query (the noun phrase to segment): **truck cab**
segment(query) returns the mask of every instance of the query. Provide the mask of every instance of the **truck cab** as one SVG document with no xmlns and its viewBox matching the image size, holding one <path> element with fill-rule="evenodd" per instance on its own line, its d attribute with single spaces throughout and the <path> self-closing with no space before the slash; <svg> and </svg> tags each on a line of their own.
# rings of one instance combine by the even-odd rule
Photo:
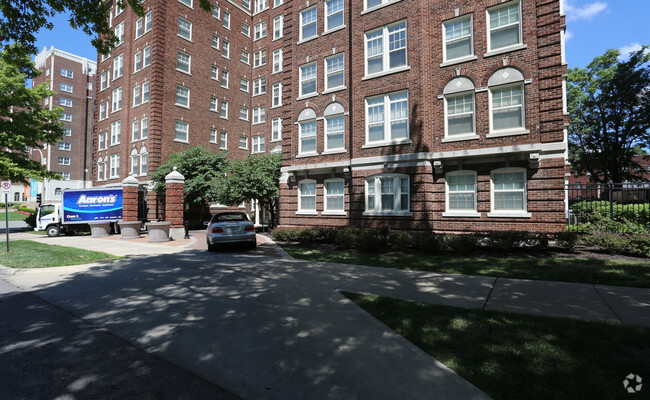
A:
<svg viewBox="0 0 650 400">
<path fill-rule="evenodd" d="M 36 218 L 36 224 L 35 231 L 46 231 L 49 237 L 58 236 L 61 231 L 61 204 L 43 204 L 37 209 Z"/>
</svg>

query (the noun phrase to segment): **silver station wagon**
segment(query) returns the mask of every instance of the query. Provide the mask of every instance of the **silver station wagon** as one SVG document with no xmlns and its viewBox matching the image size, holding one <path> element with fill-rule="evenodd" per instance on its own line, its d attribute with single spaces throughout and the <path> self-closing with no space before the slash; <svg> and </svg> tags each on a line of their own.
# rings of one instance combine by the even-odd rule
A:
<svg viewBox="0 0 650 400">
<path fill-rule="evenodd" d="M 206 240 L 209 251 L 215 251 L 217 245 L 223 244 L 242 243 L 248 244 L 250 248 L 256 248 L 256 236 L 254 224 L 251 222 L 246 214 L 241 212 L 225 212 L 215 214 L 210 221 L 204 224 L 207 225 Z"/>
</svg>

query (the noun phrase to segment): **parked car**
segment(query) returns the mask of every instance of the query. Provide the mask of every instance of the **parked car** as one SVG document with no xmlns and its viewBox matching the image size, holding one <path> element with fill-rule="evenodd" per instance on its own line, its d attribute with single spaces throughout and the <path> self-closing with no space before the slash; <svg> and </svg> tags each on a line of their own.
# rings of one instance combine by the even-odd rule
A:
<svg viewBox="0 0 650 400">
<path fill-rule="evenodd" d="M 256 247 L 256 236 L 254 224 L 250 220 L 246 214 L 241 212 L 225 212 L 215 214 L 210 221 L 205 223 L 207 227 L 206 240 L 209 252 L 216 250 L 216 246 L 220 244 L 245 243 L 252 249 Z"/>
</svg>

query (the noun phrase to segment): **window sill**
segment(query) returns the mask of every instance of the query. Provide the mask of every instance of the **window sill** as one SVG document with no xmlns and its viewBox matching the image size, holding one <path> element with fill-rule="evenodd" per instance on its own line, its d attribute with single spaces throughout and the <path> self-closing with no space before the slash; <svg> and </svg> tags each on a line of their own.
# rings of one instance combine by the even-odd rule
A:
<svg viewBox="0 0 650 400">
<path fill-rule="evenodd" d="M 402 0 L 393 0 L 389 1 L 380 5 L 367 9 L 361 12 L 361 15 L 363 15 L 377 10 L 391 5 L 397 3 L 401 1 Z"/>
<path fill-rule="evenodd" d="M 225 86 L 221 85 L 223 86 L 220 86 L 222 89 L 229 90 L 229 87 Z"/>
<path fill-rule="evenodd" d="M 324 91 L 320 93 L 323 95 L 331 93 L 340 91 L 348 89 L 347 88 L 347 86 L 340 86 L 333 88 L 324 90 Z"/>
<path fill-rule="evenodd" d="M 325 31 L 320 35 L 322 36 L 326 36 L 324 35 L 330 34 L 343 29 L 347 27 L 346 26 L 344 23 L 343 25 L 335 27 L 336 28 L 329 29 Z"/>
<path fill-rule="evenodd" d="M 266 123 L 266 121 L 264 121 L 260 122 L 252 123 L 251 126 L 261 125 Z"/>
<path fill-rule="evenodd" d="M 522 50 L 527 48 L 527 44 L 516 44 L 518 45 L 514 45 L 507 47 L 491 51 L 489 51 L 482 56 L 485 58 L 515 51 Z"/>
<path fill-rule="evenodd" d="M 323 155 L 340 154 L 345 153 L 348 151 L 345 149 L 338 149 L 334 150 L 326 150 L 321 153 Z"/>
<path fill-rule="evenodd" d="M 318 215 L 318 212 L 316 211 L 298 211 L 297 210 L 296 215 Z"/>
<path fill-rule="evenodd" d="M 274 37 L 272 40 L 272 42 L 279 40 L 283 38 L 283 36 L 278 36 L 280 37 Z"/>
<path fill-rule="evenodd" d="M 303 39 L 300 40 L 295 44 L 299 45 L 316 39 L 320 36 L 316 35 L 305 39 Z"/>
<path fill-rule="evenodd" d="M 386 216 L 388 217 L 392 216 L 403 217 L 409 217 L 413 214 L 409 211 L 402 211 L 398 212 L 392 211 L 388 212 L 374 211 L 366 211 L 361 215 L 366 216 Z"/>
<path fill-rule="evenodd" d="M 228 120 L 228 117 L 226 117 L 220 116 L 220 119 Z"/>
<path fill-rule="evenodd" d="M 443 143 L 454 142 L 470 140 L 476 140 L 480 139 L 480 135 L 471 134 L 473 135 L 459 135 L 455 137 L 453 136 L 444 138 L 440 141 Z"/>
<path fill-rule="evenodd" d="M 177 35 L 178 37 L 187 41 L 191 43 L 193 43 L 191 39 L 192 38 L 187 38 L 182 36 L 178 34 Z"/>
<path fill-rule="evenodd" d="M 296 155 L 295 158 L 301 158 L 316 157 L 320 155 L 317 153 L 310 153 L 308 154 L 304 154 Z"/>
<path fill-rule="evenodd" d="M 278 142 L 282 142 L 282 141 L 281 137 L 280 139 L 276 139 L 269 141 L 272 143 Z"/>
<path fill-rule="evenodd" d="M 470 55 L 472 56 L 467 56 L 460 58 L 444 62 L 440 64 L 440 67 L 445 67 L 449 66 L 463 63 L 477 60 L 477 56 L 475 55 Z"/>
<path fill-rule="evenodd" d="M 262 93 L 254 94 L 250 97 L 255 97 L 259 96 L 264 95 L 267 93 L 265 92 L 260 92 Z"/>
<path fill-rule="evenodd" d="M 176 138 L 172 140 L 175 142 L 187 144 L 189 144 L 189 141 L 187 140 L 185 140 L 177 139 Z"/>
<path fill-rule="evenodd" d="M 444 217 L 462 217 L 475 218 L 479 218 L 481 217 L 481 213 L 475 212 L 467 212 L 451 211 L 447 211 L 449 212 L 445 212 L 441 215 Z"/>
<path fill-rule="evenodd" d="M 189 76 L 191 76 L 193 75 L 189 72 L 176 68 L 176 71 L 180 72 Z"/>
<path fill-rule="evenodd" d="M 300 101 L 306 99 L 315 97 L 319 95 L 318 92 L 310 94 L 299 96 L 300 97 L 296 98 L 296 101 Z"/>
<path fill-rule="evenodd" d="M 253 70 L 259 68 L 260 68 L 267 65 L 266 63 L 258 65 L 257 65 L 252 68 Z"/>
<path fill-rule="evenodd" d="M 413 142 L 409 139 L 405 139 L 401 140 L 397 140 L 386 142 L 376 143 L 366 144 L 362 146 L 362 149 L 371 148 L 382 147 L 396 145 L 405 145 L 410 144 Z"/>
<path fill-rule="evenodd" d="M 371 75 L 367 75 L 362 78 L 362 81 L 368 80 L 393 74 L 411 70 L 411 67 L 407 65 L 407 66 L 400 67 L 390 70 L 377 73 Z"/>
<path fill-rule="evenodd" d="M 523 135 L 528 134 L 531 132 L 528 130 L 525 129 L 521 130 L 506 131 L 500 132 L 493 132 L 486 135 L 486 138 L 494 138 L 512 136 Z"/>
<path fill-rule="evenodd" d="M 487 214 L 488 219 L 489 218 L 531 218 L 532 214 L 531 213 L 523 212 L 491 212 Z"/>
<path fill-rule="evenodd" d="M 267 35 L 257 38 L 253 39 L 253 42 L 255 42 L 267 37 Z M 249 37 L 250 39 L 250 35 L 246 35 Z"/>
<path fill-rule="evenodd" d="M 181 108 L 187 109 L 190 110 L 188 109 L 192 109 L 188 106 L 183 105 L 176 103 L 174 105 Z"/>
<path fill-rule="evenodd" d="M 347 216 L 347 212 L 341 211 L 324 211 L 320 214 L 322 215 L 327 216 Z"/>
</svg>

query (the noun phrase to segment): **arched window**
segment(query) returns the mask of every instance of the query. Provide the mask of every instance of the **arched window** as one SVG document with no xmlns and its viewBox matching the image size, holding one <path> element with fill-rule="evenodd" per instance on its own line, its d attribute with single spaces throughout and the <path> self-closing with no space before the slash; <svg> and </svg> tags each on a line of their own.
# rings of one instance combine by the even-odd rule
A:
<svg viewBox="0 0 650 400">
<path fill-rule="evenodd" d="M 508 67 L 496 71 L 490 78 L 488 82 L 490 101 L 490 133 L 498 135 L 503 134 L 519 134 L 526 133 L 525 128 L 524 95 L 524 76 L 520 71 L 514 68 Z"/>
<path fill-rule="evenodd" d="M 456 77 L 446 84 L 443 92 L 445 104 L 445 137 L 449 139 L 469 138 L 476 137 L 475 128 L 474 84 L 471 80 L 465 77 Z"/>
<path fill-rule="evenodd" d="M 317 131 L 316 114 L 314 110 L 310 108 L 306 108 L 300 113 L 298 118 L 299 132 L 299 144 L 298 155 L 313 155 L 317 154 L 317 142 L 316 133 Z"/>
<path fill-rule="evenodd" d="M 324 113 L 325 125 L 324 143 L 325 145 L 325 153 L 330 152 L 337 152 L 345 150 L 345 119 L 343 106 L 339 102 L 334 102 L 327 106 Z"/>
<path fill-rule="evenodd" d="M 140 150 L 140 175 L 147 175 L 147 167 L 148 155 L 147 150 L 145 146 L 143 146 Z"/>
<path fill-rule="evenodd" d="M 55 188 L 55 195 L 56 197 L 60 197 L 62 193 L 62 189 L 60 188 Z"/>
</svg>

